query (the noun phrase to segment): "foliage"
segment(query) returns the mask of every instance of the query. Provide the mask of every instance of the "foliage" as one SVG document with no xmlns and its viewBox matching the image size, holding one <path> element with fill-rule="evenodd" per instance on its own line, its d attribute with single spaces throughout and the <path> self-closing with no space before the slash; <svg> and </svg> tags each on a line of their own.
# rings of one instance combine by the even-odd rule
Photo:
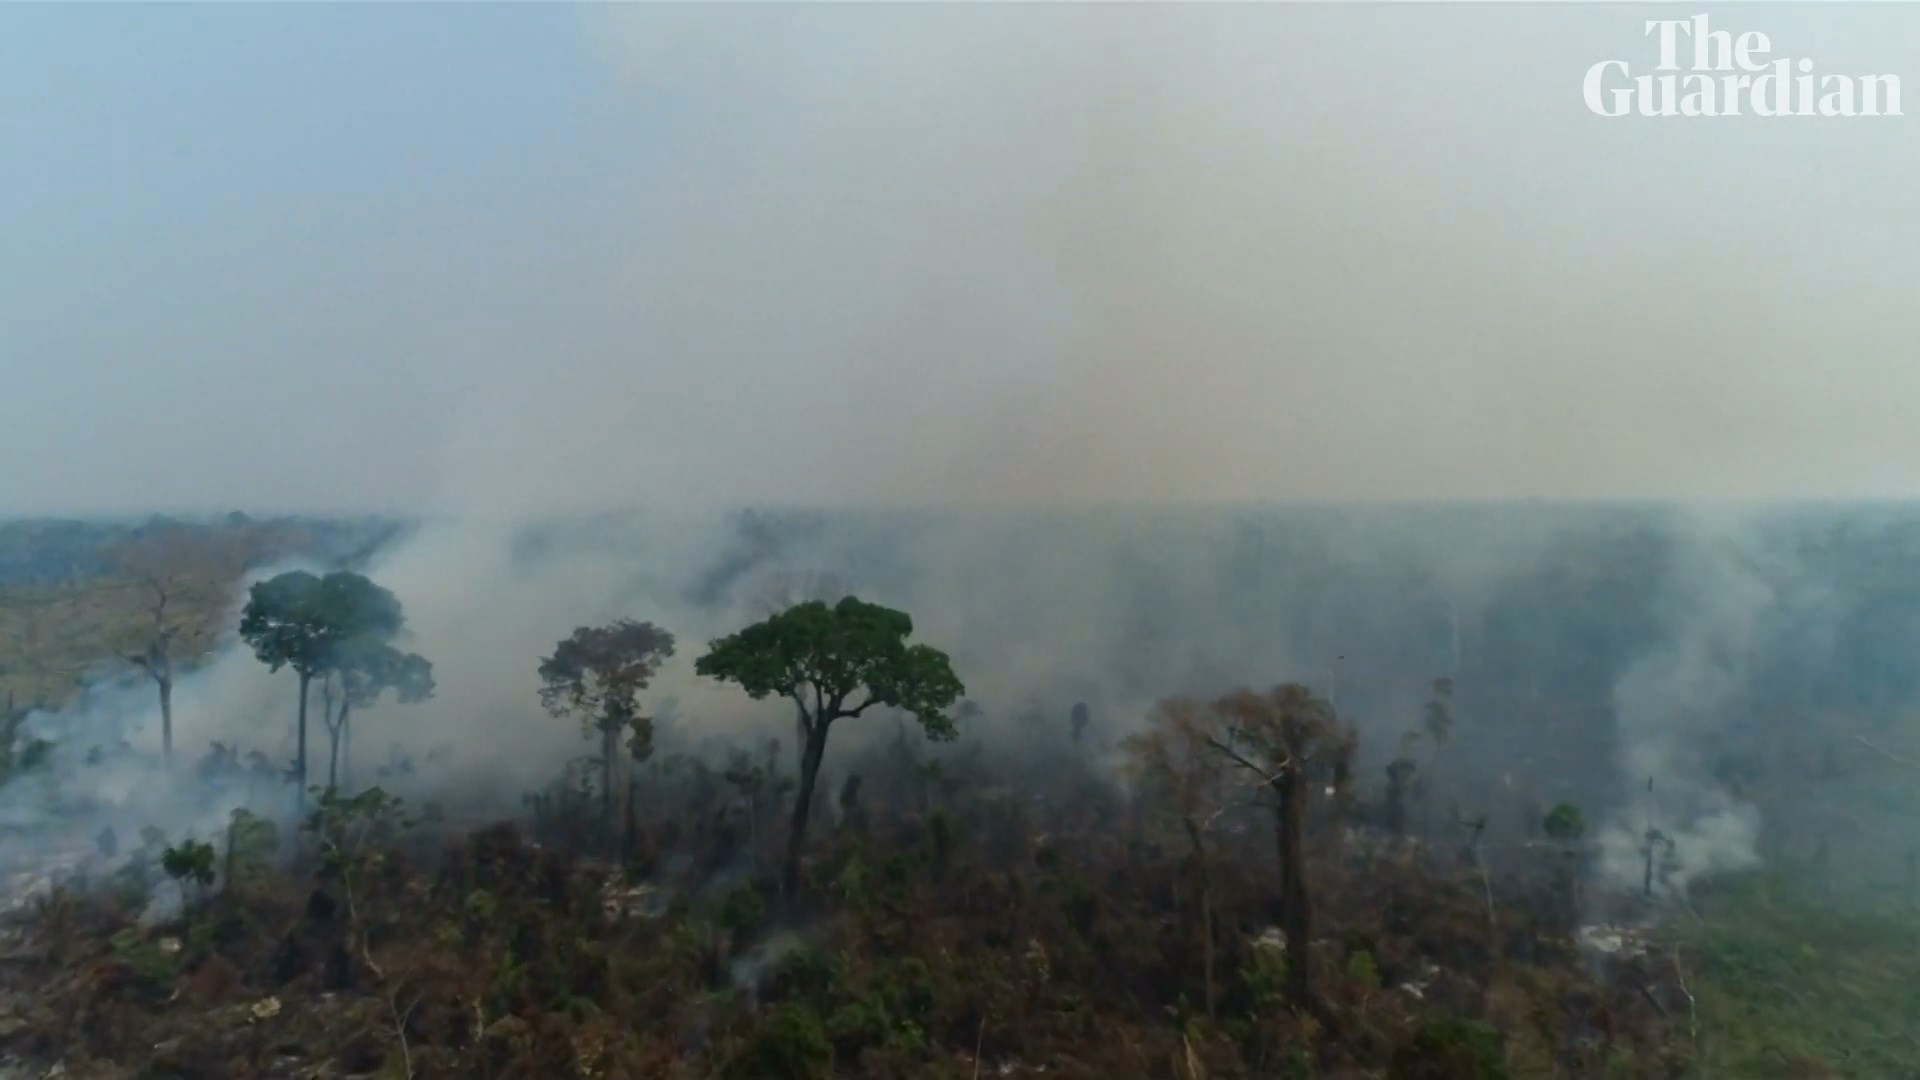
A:
<svg viewBox="0 0 1920 1080">
<path fill-rule="evenodd" d="M 1202 703 L 1181 697 L 1158 704 L 1145 729 L 1122 742 L 1123 762 L 1131 778 L 1143 788 L 1151 806 L 1168 808 L 1182 821 L 1197 824 L 1210 821 L 1224 805 L 1227 760 L 1213 745 L 1221 735 L 1216 716 Z"/>
<path fill-rule="evenodd" d="M 554 716 L 574 716 L 593 729 L 618 732 L 631 729 L 636 761 L 651 756 L 652 722 L 639 713 L 638 697 L 674 650 L 673 635 L 649 623 L 623 619 L 602 627 L 580 627 L 556 646 L 552 655 L 540 661 L 541 702 Z"/>
<path fill-rule="evenodd" d="M 317 840 L 322 869 L 351 881 L 354 873 L 368 869 L 380 860 L 383 847 L 395 843 L 400 835 L 415 824 L 405 815 L 405 801 L 376 785 L 352 796 L 315 789 L 316 802 L 302 828 Z"/>
<path fill-rule="evenodd" d="M 1349 981 L 1366 990 L 1378 989 L 1380 985 L 1380 978 L 1377 966 L 1371 953 L 1365 950 L 1358 950 L 1350 955 L 1347 963 L 1346 974 Z"/>
<path fill-rule="evenodd" d="M 390 592 L 357 573 L 338 569 L 320 577 L 305 571 L 289 571 L 251 586 L 238 633 L 271 672 L 290 666 L 300 677 L 295 779 L 304 787 L 308 773 L 307 744 L 308 688 L 314 678 L 325 678 L 328 691 L 337 679 L 343 698 L 338 716 L 330 711 L 323 717 L 332 737 L 328 787 L 334 786 L 339 746 L 351 707 L 369 703 L 390 686 L 405 700 L 418 701 L 432 692 L 431 665 L 416 655 L 399 653 L 388 644 L 401 632 L 405 620 L 399 600 Z"/>
<path fill-rule="evenodd" d="M 1391 1073 L 1393 1080 L 1506 1080 L 1509 1074 L 1505 1065 L 1504 1040 L 1500 1031 L 1486 1024 L 1450 1016 L 1441 1016 L 1424 1020 L 1415 1034 L 1394 1056 Z"/>
<path fill-rule="evenodd" d="M 115 934 L 109 941 L 112 958 L 126 970 L 137 993 L 149 1000 L 161 1000 L 171 991 L 180 975 L 180 964 L 177 956 L 137 927 L 130 927 Z"/>
<path fill-rule="evenodd" d="M 758 1029 L 739 1054 L 728 1064 L 725 1074 L 731 1080 L 814 1080 L 827 1076 L 832 1058 L 832 1049 L 818 1017 L 798 1005 L 783 1005 Z"/>
<path fill-rule="evenodd" d="M 215 878 L 216 852 L 212 844 L 188 839 L 177 845 L 166 848 L 162 855 L 161 864 L 166 875 L 185 885 L 190 882 L 203 887 L 211 884 Z"/>
<path fill-rule="evenodd" d="M 924 644 L 907 645 L 914 626 L 908 614 L 846 596 L 831 607 L 818 599 L 795 605 L 731 635 L 711 641 L 709 651 L 696 662 L 696 671 L 703 676 L 736 683 L 756 700 L 775 695 L 793 699 L 811 723 L 825 724 L 840 718 L 855 717 L 877 705 L 912 713 L 932 738 L 951 739 L 956 733 L 947 711 L 965 692 L 945 653 Z"/>
<path fill-rule="evenodd" d="M 1578 840 L 1585 835 L 1585 824 L 1579 808 L 1563 802 L 1554 806 L 1543 819 L 1543 829 L 1547 836 L 1559 842 L 1572 842 Z"/>
<path fill-rule="evenodd" d="M 229 888 L 238 883 L 257 883 L 265 878 L 270 869 L 270 861 L 279 850 L 279 829 L 274 821 L 259 816 L 244 808 L 237 808 L 231 812 L 228 830 L 225 874 Z"/>
<path fill-rule="evenodd" d="M 1898 904 L 1866 908 L 1836 904 L 1803 874 L 1789 870 L 1728 881 L 1708 889 L 1695 901 L 1708 909 L 1705 921 L 1684 923 L 1677 947 L 1657 959 L 1664 969 L 1685 975 L 1697 999 L 1698 1042 L 1682 1037 L 1690 1052 L 1697 1048 L 1702 1075 L 1768 1077 L 1819 1074 L 1833 1069 L 1856 1076 L 1905 1076 L 1913 1060 L 1912 1032 L 1920 1031 L 1920 950 L 1892 945 L 1920 940 L 1920 912 Z"/>
<path fill-rule="evenodd" d="M 1226 813 L 1213 834 L 1224 984 L 1219 1024 L 1194 1019 L 1201 991 L 1183 849 L 1165 850 L 1153 826 L 1181 820 L 1175 787 L 1143 782 L 1117 796 L 1052 710 L 1032 741 L 1019 757 L 951 755 L 937 812 L 918 773 L 853 747 L 842 807 L 864 823 L 821 844 L 826 877 L 846 883 L 805 912 L 805 944 L 778 962 L 789 922 L 768 917 L 768 890 L 731 876 L 747 863 L 711 792 L 728 749 L 684 748 L 639 813 L 673 869 L 646 876 L 575 858 L 560 829 L 475 870 L 465 820 L 431 836 L 408 836 L 399 805 L 340 806 L 276 867 L 267 821 L 236 817 L 227 834 L 227 880 L 248 886 L 195 913 L 191 933 L 129 928 L 165 868 L 168 846 L 155 830 L 126 858 L 125 893 L 54 895 L 34 912 L 0 977 L 35 1008 L 4 1018 L 9 1046 L 136 1075 L 259 1075 L 335 1071 L 348 1075 L 643 1076 L 868 1075 L 1254 1076 L 1517 1075 L 1904 1076 L 1920 1014 L 1912 951 L 1889 946 L 1920 934 L 1911 911 L 1859 911 L 1807 871 L 1697 888 L 1644 954 L 1589 965 L 1565 921 L 1547 917 L 1550 873 L 1572 873 L 1576 860 L 1490 859 L 1502 872 L 1496 929 L 1428 833 L 1378 844 L 1383 779 L 1375 769 L 1351 818 L 1311 786 L 1302 856 L 1314 877 L 1319 926 L 1307 955 L 1323 969 L 1330 1028 L 1283 1006 L 1287 951 L 1251 934 L 1276 916 L 1272 830 Z M 1527 694 L 1482 711 L 1485 682 L 1462 678 L 1477 724 L 1450 733 L 1460 752 L 1423 782 L 1486 793 L 1488 851 L 1524 827 L 1566 844 L 1586 831 L 1553 824 L 1572 805 L 1499 798 L 1499 770 L 1513 762 L 1514 784 L 1587 797 L 1578 698 L 1609 686 L 1608 656 L 1636 641 L 1638 585 L 1661 561 L 1632 535 L 1620 550 L 1542 568 L 1525 589 L 1491 598 L 1483 637 L 1469 637 L 1465 664 L 1510 663 Z M 390 976 L 326 990 L 339 931 L 307 908 L 316 861 L 327 878 L 349 870 L 370 932 L 347 939 Z M 1814 673 L 1862 700 L 1893 694 L 1912 671 L 1898 663 L 1899 605 L 1881 604 L 1841 637 L 1878 657 L 1864 679 Z M 1767 815 L 1820 802 L 1786 770 L 1737 764 Z M 1503 753 L 1491 771 L 1477 761 L 1482 716 L 1548 751 Z M 1351 626 L 1401 622 L 1397 609 L 1334 601 L 1330 585 L 1315 615 Z M 601 902 L 602 877 L 664 898 L 611 916 Z M 741 786 L 776 806 L 778 783 L 744 755 Z M 1340 752 L 1338 731 L 1304 765 L 1318 779 Z M 1250 760 L 1253 740 L 1215 732 Z"/>
<path fill-rule="evenodd" d="M 430 699 L 435 688 L 431 662 L 417 654 L 404 652 L 385 642 L 366 638 L 359 638 L 343 642 L 334 649 L 329 665 L 329 673 L 338 679 L 343 703 L 360 709 L 371 707 L 384 692 L 392 691 L 399 703 L 412 704 Z"/>
<path fill-rule="evenodd" d="M 696 661 L 696 671 L 706 677 L 737 683 L 756 701 L 777 693 L 795 702 L 799 737 L 800 773 L 783 873 L 783 890 L 790 896 L 798 893 L 801 857 L 815 789 L 830 727 L 836 721 L 860 716 L 875 705 L 899 709 L 914 715 L 929 738 L 952 741 L 959 734 L 947 712 L 965 692 L 946 654 L 923 644 L 906 644 L 913 628 L 909 615 L 847 596 L 831 607 L 818 600 L 798 604 L 710 644 L 710 650 Z"/>
<path fill-rule="evenodd" d="M 240 635 L 272 672 L 286 666 L 309 678 L 322 672 L 336 659 L 336 650 L 348 643 L 389 641 L 404 625 L 399 601 L 391 593 L 352 571 L 333 571 L 322 577 L 306 571 L 289 571 L 251 586 L 240 624 Z"/>
</svg>

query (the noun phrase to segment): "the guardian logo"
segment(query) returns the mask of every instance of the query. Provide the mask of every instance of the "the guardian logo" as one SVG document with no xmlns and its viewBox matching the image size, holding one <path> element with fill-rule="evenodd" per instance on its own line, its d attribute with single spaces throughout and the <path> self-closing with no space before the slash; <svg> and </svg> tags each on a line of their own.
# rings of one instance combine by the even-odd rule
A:
<svg viewBox="0 0 1920 1080">
<path fill-rule="evenodd" d="M 1686 20 L 1650 20 L 1645 23 L 1645 36 L 1658 35 L 1658 61 L 1653 74 L 1637 74 L 1626 60 L 1604 60 L 1588 68 L 1582 88 L 1587 109 L 1599 116 L 1702 117 L 1750 115 L 1764 117 L 1903 117 L 1898 75 L 1815 75 L 1813 60 L 1771 57 L 1772 43 L 1766 34 L 1754 31 L 1737 34 L 1711 29 L 1706 14 Z"/>
</svg>

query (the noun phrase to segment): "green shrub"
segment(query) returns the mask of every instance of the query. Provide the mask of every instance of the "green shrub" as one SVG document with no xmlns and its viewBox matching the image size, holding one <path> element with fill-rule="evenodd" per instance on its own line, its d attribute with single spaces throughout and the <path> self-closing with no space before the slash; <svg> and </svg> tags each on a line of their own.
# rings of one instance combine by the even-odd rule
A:
<svg viewBox="0 0 1920 1080">
<path fill-rule="evenodd" d="M 166 998 L 180 972 L 177 955 L 171 955 L 137 928 L 130 928 L 115 935 L 110 941 L 113 958 L 128 969 L 136 989 L 146 997 L 156 1000 Z"/>
<path fill-rule="evenodd" d="M 1506 1080 L 1504 1035 L 1486 1024 L 1454 1017 L 1437 1017 L 1424 1020 L 1415 1035 L 1394 1053 L 1390 1074 L 1393 1080 Z"/>
<path fill-rule="evenodd" d="M 720 903 L 717 918 L 720 926 L 732 934 L 736 941 L 741 941 L 749 937 L 762 923 L 767 911 L 766 901 L 759 891 L 751 886 L 741 886 L 728 892 Z"/>
<path fill-rule="evenodd" d="M 1364 950 L 1354 952 L 1349 956 L 1346 971 L 1348 979 L 1367 990 L 1379 989 L 1380 981 L 1377 965 L 1371 953 Z"/>
<path fill-rule="evenodd" d="M 789 1004 L 776 1009 L 755 1031 L 741 1051 L 728 1063 L 725 1073 L 728 1080 L 818 1080 L 828 1075 L 832 1060 L 832 1049 L 816 1015 L 805 1007 Z"/>
<path fill-rule="evenodd" d="M 1543 828 L 1548 837 L 1560 842 L 1567 842 L 1578 840 L 1585 832 L 1584 820 L 1578 808 L 1570 804 L 1562 802 L 1553 807 L 1543 819 Z"/>
</svg>

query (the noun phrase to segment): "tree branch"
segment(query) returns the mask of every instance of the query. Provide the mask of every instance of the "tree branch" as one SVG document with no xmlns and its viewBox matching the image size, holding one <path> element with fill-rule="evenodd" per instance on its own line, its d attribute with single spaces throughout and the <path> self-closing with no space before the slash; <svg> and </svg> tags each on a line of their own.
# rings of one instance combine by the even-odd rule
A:
<svg viewBox="0 0 1920 1080">
<path fill-rule="evenodd" d="M 1862 735 L 1855 735 L 1854 740 L 1897 763 L 1910 768 L 1920 769 L 1920 762 L 1903 756 L 1878 745 Z"/>
<path fill-rule="evenodd" d="M 406 1035 L 406 1025 L 421 1000 L 417 997 L 402 1014 L 397 1004 L 400 987 L 396 986 L 394 992 L 388 996 L 388 1003 L 402 1051 L 405 1076 L 410 1080 L 414 1077 L 409 1044 Z"/>
<path fill-rule="evenodd" d="M 1680 946 L 1675 944 L 1672 955 L 1674 968 L 1679 987 L 1689 1002 L 1689 1029 L 1697 1065 L 1699 1054 L 1699 1043 L 1697 1017 L 1697 1003 L 1694 995 L 1687 984 L 1680 960 Z"/>
<path fill-rule="evenodd" d="M 1208 744 L 1241 766 L 1261 777 L 1261 786 L 1271 785 L 1293 765 L 1292 757 L 1281 760 L 1277 769 L 1269 773 L 1266 768 L 1250 761 L 1234 750 L 1227 744 L 1216 738 L 1208 737 Z"/>
</svg>

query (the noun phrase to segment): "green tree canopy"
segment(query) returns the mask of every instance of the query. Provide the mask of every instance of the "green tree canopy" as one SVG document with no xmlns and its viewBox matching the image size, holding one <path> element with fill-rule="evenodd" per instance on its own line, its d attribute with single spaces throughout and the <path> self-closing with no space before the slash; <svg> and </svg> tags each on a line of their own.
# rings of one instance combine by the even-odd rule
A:
<svg viewBox="0 0 1920 1080">
<path fill-rule="evenodd" d="M 339 674 L 351 700 L 356 692 L 370 702 L 386 684 L 379 681 L 388 676 L 404 678 L 413 692 L 431 688 L 430 665 L 418 657 L 404 658 L 387 645 L 405 626 L 401 605 L 395 595 L 358 573 L 337 570 L 320 577 L 306 571 L 289 571 L 251 586 L 240 624 L 240 635 L 272 672 L 288 666 L 299 676 L 296 774 L 303 794 L 307 779 L 307 711 L 309 686 L 314 678 Z"/>
<path fill-rule="evenodd" d="M 240 626 L 240 636 L 254 649 L 256 656 L 274 672 L 286 666 L 309 678 L 327 669 L 342 646 L 388 641 L 398 634 L 404 622 L 400 603 L 394 594 L 360 574 L 338 570 L 321 577 L 306 571 L 290 571 L 251 586 Z"/>
<path fill-rule="evenodd" d="M 578 627 L 571 636 L 558 642 L 553 653 L 539 664 L 540 702 L 554 717 L 577 716 L 588 730 L 596 730 L 601 734 L 602 804 L 605 815 L 612 817 L 618 740 L 623 730 L 629 734 L 629 751 L 634 761 L 646 761 L 653 753 L 654 720 L 641 712 L 638 697 L 674 650 L 673 634 L 650 623 L 624 619 L 599 627 Z"/>
<path fill-rule="evenodd" d="M 932 739 L 952 739 L 956 733 L 949 710 L 965 691 L 946 654 L 925 644 L 906 644 L 914 628 L 909 614 L 848 596 L 831 606 L 821 601 L 804 602 L 711 643 L 709 652 L 695 663 L 698 674 L 738 684 L 755 700 L 777 695 L 793 700 L 803 714 L 803 726 L 860 715 L 876 704 L 912 713 Z"/>
<path fill-rule="evenodd" d="M 794 806 L 782 886 L 790 897 L 797 893 L 806 828 L 830 725 L 838 719 L 858 716 L 878 705 L 913 714 L 929 738 L 951 740 L 958 734 L 948 711 L 965 692 L 945 653 L 924 644 L 908 645 L 914 627 L 908 614 L 847 596 L 832 606 L 817 600 L 797 604 L 728 636 L 712 641 L 708 653 L 695 662 L 699 675 L 739 684 L 756 701 L 776 694 L 795 702 L 800 740 L 800 786 Z"/>
</svg>

